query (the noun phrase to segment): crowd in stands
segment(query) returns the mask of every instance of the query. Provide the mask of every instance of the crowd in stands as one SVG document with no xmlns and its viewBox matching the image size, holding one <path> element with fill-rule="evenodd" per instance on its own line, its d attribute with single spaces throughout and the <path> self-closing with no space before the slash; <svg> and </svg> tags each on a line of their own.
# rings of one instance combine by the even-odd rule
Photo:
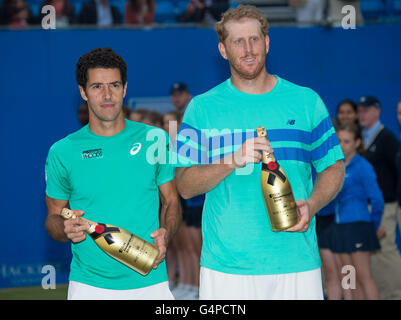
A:
<svg viewBox="0 0 401 320">
<path fill-rule="evenodd" d="M 222 13 L 231 7 L 236 7 L 241 2 L 225 0 L 0 0 L 0 25 L 7 25 L 13 27 L 22 27 L 32 25 L 39 25 L 48 11 L 42 12 L 42 8 L 47 5 L 53 6 L 56 13 L 56 28 L 74 25 L 91 25 L 102 27 L 139 25 L 146 26 L 155 23 L 202 23 L 211 25 L 218 20 Z M 362 25 L 367 20 L 382 21 L 397 21 L 401 19 L 401 0 L 288 0 L 288 6 L 294 8 L 296 22 L 301 25 L 306 24 L 327 24 L 338 27 L 342 26 L 344 18 L 349 14 L 355 15 L 355 25 Z M 350 11 L 346 6 L 353 6 L 354 13 Z M 345 22 L 350 22 L 348 17 Z M 267 0 L 265 4 L 270 4 Z"/>
<path fill-rule="evenodd" d="M 228 0 L 183 0 L 175 6 L 163 9 L 166 4 L 172 6 L 172 2 L 165 1 L 160 3 L 153 0 L 122 0 L 118 1 L 106 0 L 90 0 L 76 1 L 72 2 L 68 0 L 45 0 L 38 5 L 34 2 L 22 0 L 3 0 L 0 4 L 0 25 L 16 26 L 21 27 L 40 24 L 43 17 L 50 12 L 41 9 L 45 6 L 50 5 L 54 7 L 56 15 L 56 27 L 66 27 L 70 25 L 95 25 L 101 27 L 107 27 L 119 25 L 147 25 L 156 22 L 198 23 L 207 22 L 215 22 L 220 16 L 225 11 L 229 8 L 229 4 Z M 155 21 L 156 7 L 160 5 L 160 17 L 159 21 Z"/>
<path fill-rule="evenodd" d="M 295 8 L 296 20 L 299 25 L 308 24 L 323 24 L 338 27 L 352 23 L 358 26 L 362 25 L 365 21 L 400 21 L 401 17 L 401 0 L 289 0 L 289 6 Z"/>
</svg>

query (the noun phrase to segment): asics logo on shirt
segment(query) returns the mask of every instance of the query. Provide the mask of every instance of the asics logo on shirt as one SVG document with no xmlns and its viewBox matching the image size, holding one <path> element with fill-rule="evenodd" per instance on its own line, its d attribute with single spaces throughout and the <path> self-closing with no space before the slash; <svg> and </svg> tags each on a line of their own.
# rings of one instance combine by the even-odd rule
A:
<svg viewBox="0 0 401 320">
<path fill-rule="evenodd" d="M 131 155 L 135 155 L 140 151 L 141 147 L 141 143 L 135 143 L 131 149 L 130 152 Z"/>
</svg>

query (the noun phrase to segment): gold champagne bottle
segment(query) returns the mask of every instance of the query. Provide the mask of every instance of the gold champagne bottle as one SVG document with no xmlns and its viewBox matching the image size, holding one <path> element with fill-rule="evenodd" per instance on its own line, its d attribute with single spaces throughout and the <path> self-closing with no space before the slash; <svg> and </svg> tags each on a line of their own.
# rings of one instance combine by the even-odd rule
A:
<svg viewBox="0 0 401 320">
<path fill-rule="evenodd" d="M 270 223 L 273 231 L 281 231 L 289 228 L 295 225 L 298 221 L 298 213 L 294 197 L 290 183 L 286 175 L 272 154 L 262 151 L 262 164 L 261 181 L 262 191 Z M 259 127 L 256 129 L 258 137 L 267 137 L 267 133 L 265 127 Z"/>
<path fill-rule="evenodd" d="M 153 267 L 155 261 L 159 254 L 159 250 L 150 243 L 119 227 L 107 224 L 97 223 L 81 217 L 79 218 L 89 223 L 89 228 L 87 232 L 101 249 L 112 257 L 136 271 L 143 275 L 147 275 Z M 63 208 L 60 215 L 65 219 L 73 219 L 77 217 L 71 209 Z"/>
</svg>

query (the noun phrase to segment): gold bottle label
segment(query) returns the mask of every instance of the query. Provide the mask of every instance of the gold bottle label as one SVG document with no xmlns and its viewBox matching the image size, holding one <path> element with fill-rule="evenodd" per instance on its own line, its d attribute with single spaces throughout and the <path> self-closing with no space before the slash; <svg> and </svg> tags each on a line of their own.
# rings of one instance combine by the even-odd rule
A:
<svg viewBox="0 0 401 320">
<path fill-rule="evenodd" d="M 298 221 L 298 214 L 291 186 L 285 173 L 276 160 L 273 155 L 263 151 L 262 154 L 262 163 L 261 182 L 262 192 L 271 226 L 274 231 L 281 231 L 289 228 L 295 225 Z M 258 127 L 257 132 L 258 136 L 267 137 L 266 131 L 264 127 Z"/>
<path fill-rule="evenodd" d="M 153 266 L 155 261 L 159 254 L 159 250 L 148 242 L 122 228 L 108 224 L 98 223 L 79 217 L 88 222 L 90 226 L 88 232 L 88 233 L 100 248 L 112 257 L 136 271 L 143 275 L 145 275 L 149 273 Z M 76 217 L 71 210 L 64 208 L 61 214 L 63 218 L 68 219 L 76 218 Z"/>
</svg>

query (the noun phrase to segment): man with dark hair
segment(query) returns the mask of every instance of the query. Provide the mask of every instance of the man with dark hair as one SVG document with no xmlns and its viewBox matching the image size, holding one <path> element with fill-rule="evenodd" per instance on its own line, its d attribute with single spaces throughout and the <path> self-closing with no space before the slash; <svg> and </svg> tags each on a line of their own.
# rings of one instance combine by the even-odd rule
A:
<svg viewBox="0 0 401 320">
<path fill-rule="evenodd" d="M 396 155 L 399 147 L 399 143 L 395 135 L 380 122 L 381 107 L 378 98 L 371 96 L 360 97 L 357 107 L 359 122 L 363 128 L 362 132 L 366 151 L 366 158 L 374 167 L 377 177 L 377 181 L 384 197 L 385 207 L 378 233 L 380 239 L 381 250 L 373 254 L 371 258 L 372 264 L 372 273 L 376 281 L 382 299 L 401 299 L 401 258 L 395 242 L 396 234 L 397 215 L 399 214 L 396 194 L 397 180 Z"/>
<path fill-rule="evenodd" d="M 116 6 L 110 4 L 108 0 L 91 0 L 83 3 L 78 19 L 80 24 L 94 24 L 101 27 L 106 27 L 121 24 L 122 19 L 121 14 L 119 10 Z"/>
<path fill-rule="evenodd" d="M 174 169 L 164 161 L 159 160 L 164 155 L 168 158 L 168 136 L 163 130 L 124 119 L 123 102 L 127 90 L 126 73 L 126 65 L 122 58 L 109 48 L 93 50 L 80 58 L 77 65 L 76 76 L 82 98 L 87 102 L 89 113 L 89 124 L 53 144 L 49 151 L 46 163 L 46 200 L 48 211 L 46 227 L 50 236 L 59 241 L 72 241 L 72 255 L 68 299 L 173 299 L 168 287 L 166 267 L 164 260 L 167 245 L 179 226 L 181 219 L 181 210 L 174 182 Z M 89 227 L 80 217 L 84 214 L 89 220 L 115 225 L 132 232 L 146 241 L 153 242 L 160 252 L 152 271 L 146 276 L 141 275 L 104 253 L 85 232 Z M 64 207 L 70 207 L 79 218 L 63 221 L 59 213 Z M 157 156 L 146 151 L 154 144 L 147 138 L 149 134 L 158 137 Z M 159 224 L 159 194 L 162 202 Z"/>
</svg>

